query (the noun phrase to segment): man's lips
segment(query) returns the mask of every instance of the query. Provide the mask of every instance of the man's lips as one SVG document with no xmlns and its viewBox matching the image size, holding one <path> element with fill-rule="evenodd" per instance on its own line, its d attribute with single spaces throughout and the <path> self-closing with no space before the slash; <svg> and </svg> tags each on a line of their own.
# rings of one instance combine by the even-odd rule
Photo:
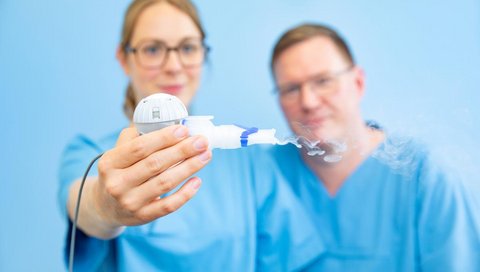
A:
<svg viewBox="0 0 480 272">
<path fill-rule="evenodd" d="M 326 117 L 318 117 L 307 119 L 303 122 L 302 121 L 303 125 L 304 125 L 308 127 L 314 127 L 319 126 L 323 124 L 327 121 L 328 117 L 324 116 Z"/>
</svg>

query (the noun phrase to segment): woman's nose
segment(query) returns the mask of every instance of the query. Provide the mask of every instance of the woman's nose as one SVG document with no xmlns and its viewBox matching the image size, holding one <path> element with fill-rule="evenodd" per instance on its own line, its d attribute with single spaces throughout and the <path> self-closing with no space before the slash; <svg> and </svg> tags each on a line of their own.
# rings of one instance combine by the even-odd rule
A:
<svg viewBox="0 0 480 272">
<path fill-rule="evenodd" d="M 173 51 L 173 50 L 167 53 L 164 65 L 162 68 L 166 71 L 169 72 L 177 72 L 182 70 L 183 66 L 179 55 L 177 51 Z"/>
</svg>

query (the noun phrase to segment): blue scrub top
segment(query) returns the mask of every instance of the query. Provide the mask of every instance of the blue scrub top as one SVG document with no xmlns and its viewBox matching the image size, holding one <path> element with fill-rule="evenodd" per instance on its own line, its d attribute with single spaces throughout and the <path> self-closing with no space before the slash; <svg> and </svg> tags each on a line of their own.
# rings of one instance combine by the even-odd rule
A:
<svg viewBox="0 0 480 272">
<path fill-rule="evenodd" d="M 318 228 L 318 232 L 326 244 L 327 250 L 312 264 L 304 270 L 309 271 L 480 271 L 480 209 L 470 189 L 460 180 L 442 171 L 439 166 L 433 163 L 426 150 L 419 145 L 407 139 L 393 137 L 385 142 L 350 175 L 335 196 L 330 196 L 321 182 L 303 162 L 299 151 L 295 146 L 273 147 L 270 153 L 280 167 L 281 176 L 286 180 L 307 209 Z"/>
<path fill-rule="evenodd" d="M 275 164 L 262 148 L 249 148 L 235 150 L 214 150 L 212 161 L 197 174 L 204 181 L 197 194 L 178 211 L 144 225 L 126 228 L 125 232 L 113 240 L 106 241 L 89 237 L 80 231 L 77 233 L 74 271 L 114 270 L 119 271 L 292 271 L 301 270 L 321 255 L 325 247 L 312 222 L 287 184 L 274 176 L 280 172 L 274 170 Z M 66 148 L 61 161 L 59 201 L 63 214 L 67 218 L 66 206 L 69 188 L 72 182 L 82 177 L 89 162 L 98 154 L 113 147 L 120 132 L 116 132 L 99 140 L 93 140 L 84 136 L 77 136 Z M 68 256 L 71 223 L 68 219 L 69 230 L 66 236 L 66 261 Z M 89 175 L 97 175 L 97 170 L 95 165 Z"/>
</svg>

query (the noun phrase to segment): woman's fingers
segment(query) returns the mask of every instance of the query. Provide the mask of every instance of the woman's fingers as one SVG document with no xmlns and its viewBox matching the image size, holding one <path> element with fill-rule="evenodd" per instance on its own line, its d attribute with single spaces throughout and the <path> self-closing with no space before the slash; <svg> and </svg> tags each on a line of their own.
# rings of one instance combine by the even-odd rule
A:
<svg viewBox="0 0 480 272">
<path fill-rule="evenodd" d="M 129 191 L 126 196 L 131 209 L 136 210 L 146 205 L 160 196 L 173 190 L 182 182 L 205 166 L 210 160 L 212 155 L 210 150 L 207 150 L 196 156 L 190 158 L 168 169 L 157 176 L 152 178 L 139 186 L 136 187 Z"/>
<path fill-rule="evenodd" d="M 114 146 L 119 146 L 139 136 L 139 134 L 135 127 L 129 127 L 122 130 L 116 142 L 116 145 Z"/>
<path fill-rule="evenodd" d="M 201 184 L 201 179 L 197 177 L 193 177 L 186 182 L 178 191 L 169 196 L 164 198 L 160 198 L 153 201 L 142 208 L 137 212 L 137 218 L 144 222 L 149 222 L 158 218 L 169 214 L 177 210 L 193 197 L 198 190 Z"/>
<path fill-rule="evenodd" d="M 145 158 L 155 152 L 169 147 L 176 144 L 188 136 L 188 130 L 185 126 L 179 125 L 174 125 L 144 135 L 133 137 L 133 128 L 128 128 L 123 130 L 116 147 L 108 152 L 108 160 L 105 161 L 108 167 L 115 169 L 122 169 L 128 167 Z"/>
<path fill-rule="evenodd" d="M 186 139 L 173 146 L 167 148 L 156 152 L 150 155 L 144 159 L 139 161 L 133 165 L 121 171 L 122 179 L 126 186 L 132 187 L 137 186 L 150 179 L 160 174 L 179 162 L 182 162 L 207 150 L 208 146 L 208 142 L 206 138 L 202 136 L 194 136 Z M 187 169 L 186 168 L 184 173 L 178 173 L 178 176 L 181 177 L 180 182 L 200 169 L 204 165 L 192 166 L 194 166 Z M 188 163 L 190 166 L 192 163 Z"/>
</svg>

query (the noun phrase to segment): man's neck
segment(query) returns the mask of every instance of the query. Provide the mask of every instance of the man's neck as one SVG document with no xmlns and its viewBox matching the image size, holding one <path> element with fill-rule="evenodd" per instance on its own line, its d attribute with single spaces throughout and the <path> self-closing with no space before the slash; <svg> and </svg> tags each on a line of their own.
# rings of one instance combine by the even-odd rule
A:
<svg viewBox="0 0 480 272">
<path fill-rule="evenodd" d="M 347 149 L 341 154 L 341 160 L 337 162 L 327 162 L 325 159 L 325 155 L 331 154 L 334 150 L 330 150 L 330 148 L 326 148 L 326 152 L 324 156 L 310 156 L 303 152 L 302 153 L 302 157 L 305 162 L 314 173 L 322 182 L 328 192 L 331 196 L 335 195 L 349 176 L 356 170 L 377 147 L 384 140 L 384 133 L 379 130 L 374 130 L 366 126 L 363 126 L 358 128 L 356 133 L 351 134 L 355 136 L 346 139 L 345 142 Z"/>
</svg>

